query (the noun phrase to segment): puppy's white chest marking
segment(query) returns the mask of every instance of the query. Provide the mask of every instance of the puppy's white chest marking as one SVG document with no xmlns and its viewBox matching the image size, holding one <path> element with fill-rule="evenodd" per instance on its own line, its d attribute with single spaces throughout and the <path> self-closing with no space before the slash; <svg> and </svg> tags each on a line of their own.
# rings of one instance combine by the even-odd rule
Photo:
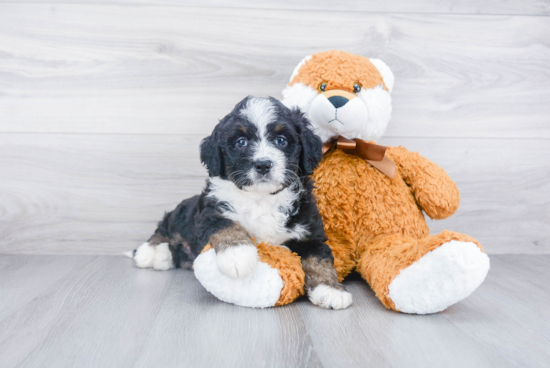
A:
<svg viewBox="0 0 550 368">
<path fill-rule="evenodd" d="M 242 190 L 235 186 L 233 182 L 221 179 L 217 177 L 210 178 L 211 187 L 210 197 L 214 197 L 219 201 L 226 202 L 231 209 L 223 212 L 223 216 L 236 222 L 243 226 L 257 242 L 268 242 L 273 245 L 281 245 L 286 241 L 290 239 L 300 239 L 309 234 L 308 229 L 302 225 L 297 225 L 292 228 L 287 228 L 285 225 L 292 211 L 292 204 L 296 199 L 298 194 L 287 188 L 274 195 L 264 192 L 249 192 Z"/>
</svg>

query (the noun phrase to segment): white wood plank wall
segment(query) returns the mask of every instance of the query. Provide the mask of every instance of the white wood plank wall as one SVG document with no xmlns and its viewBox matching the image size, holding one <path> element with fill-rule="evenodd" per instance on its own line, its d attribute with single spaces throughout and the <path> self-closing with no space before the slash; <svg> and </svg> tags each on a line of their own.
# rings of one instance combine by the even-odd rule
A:
<svg viewBox="0 0 550 368">
<path fill-rule="evenodd" d="M 457 0 L 408 2 L 366 1 L 208 1 L 43 1 L 19 2 L 0 1 L 0 253 L 43 254 L 115 254 L 132 248 L 148 237 L 165 210 L 171 210 L 182 198 L 200 192 L 206 175 L 198 160 L 198 142 L 246 94 L 278 97 L 295 65 L 306 55 L 323 50 L 340 49 L 385 60 L 396 74 L 393 118 L 383 144 L 402 145 L 420 152 L 445 168 L 458 184 L 463 198 L 459 212 L 448 220 L 429 223 L 435 233 L 447 227 L 477 237 L 489 253 L 550 253 L 550 1 Z"/>
</svg>

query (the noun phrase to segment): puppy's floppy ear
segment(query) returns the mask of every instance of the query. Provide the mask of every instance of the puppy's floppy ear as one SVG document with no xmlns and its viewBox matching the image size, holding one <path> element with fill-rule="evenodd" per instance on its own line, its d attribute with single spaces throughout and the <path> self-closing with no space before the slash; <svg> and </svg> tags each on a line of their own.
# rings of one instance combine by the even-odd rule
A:
<svg viewBox="0 0 550 368">
<path fill-rule="evenodd" d="M 223 176 L 224 170 L 223 154 L 221 145 L 220 144 L 219 134 L 217 134 L 217 129 L 215 129 L 213 133 L 209 136 L 203 139 L 200 146 L 200 157 L 201 161 L 206 167 L 208 171 L 210 177 Z"/>
<path fill-rule="evenodd" d="M 321 160 L 322 158 L 322 149 L 323 145 L 322 142 L 318 136 L 314 134 L 310 122 L 298 108 L 293 108 L 291 111 L 291 116 L 300 137 L 301 150 L 300 163 L 299 165 L 303 175 L 311 175 Z"/>
</svg>

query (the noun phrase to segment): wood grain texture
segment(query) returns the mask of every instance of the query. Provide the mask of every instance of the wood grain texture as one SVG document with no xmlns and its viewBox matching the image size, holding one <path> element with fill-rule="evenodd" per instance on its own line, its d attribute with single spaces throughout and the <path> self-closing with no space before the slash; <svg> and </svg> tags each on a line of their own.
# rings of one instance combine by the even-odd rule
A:
<svg viewBox="0 0 550 368">
<path fill-rule="evenodd" d="M 153 277 L 144 273 L 136 273 L 132 267 L 122 267 L 121 259 L 114 257 L 59 257 L 54 260 L 46 257 L 40 257 L 45 262 L 52 262 L 62 267 L 67 262 L 81 263 L 81 267 L 75 267 L 73 271 L 50 286 L 38 291 L 34 283 L 27 283 L 26 293 L 39 293 L 34 298 L 0 321 L 0 346 L 2 366 L 98 367 L 103 366 L 122 367 L 133 361 L 135 351 L 142 345 L 151 322 L 154 320 L 168 288 L 175 273 L 159 273 Z M 27 272 L 37 277 L 49 277 L 48 273 L 37 273 L 37 269 L 28 267 Z M 11 295 L 5 292 L 7 298 Z M 49 351 L 54 354 L 44 354 Z"/>
<path fill-rule="evenodd" d="M 199 137 L 165 136 L 88 135 L 48 135 L 12 134 L 0 136 L 6 155 L 2 155 L 0 168 L 6 175 L 0 183 L 0 219 L 0 235 L 2 251 L 20 253 L 36 252 L 41 253 L 116 254 L 129 249 L 149 238 L 165 211 L 172 210 L 182 199 L 201 192 L 207 174 L 200 164 L 198 154 Z"/>
<path fill-rule="evenodd" d="M 486 0 L 482 1 L 468 0 L 417 0 L 413 2 L 403 1 L 368 0 L 363 1 L 351 0 L 341 0 L 337 3 L 329 0 L 309 0 L 303 1 L 281 0 L 276 2 L 265 0 L 250 1 L 246 0 L 116 0 L 112 1 L 100 0 L 85 0 L 86 4 L 99 4 L 162 5 L 193 7 L 239 8 L 279 9 L 298 10 L 356 11 L 402 13 L 437 13 L 460 14 L 503 14 L 526 15 L 550 15 L 550 2 L 546 0 Z M 81 4 L 82 0 L 25 0 L 17 3 L 46 3 L 50 4 L 61 3 L 70 3 Z M 14 3 L 14 0 L 0 0 L 0 3 Z"/>
<path fill-rule="evenodd" d="M 277 3 L 213 0 L 204 3 L 163 0 L 135 3 L 118 0 L 118 4 L 56 2 L 0 3 L 0 171 L 0 253 L 43 254 L 115 254 L 134 247 L 149 236 L 165 210 L 171 210 L 181 199 L 200 192 L 206 175 L 198 160 L 198 143 L 241 98 L 249 94 L 278 97 L 296 63 L 309 53 L 335 48 L 381 58 L 389 64 L 396 76 L 393 117 L 383 143 L 417 150 L 449 171 L 459 186 L 463 199 L 459 212 L 449 220 L 429 223 L 434 234 L 446 228 L 475 236 L 490 253 L 550 253 L 550 213 L 548 177 L 550 169 L 550 23 L 547 18 L 549 1 L 453 1 L 424 0 L 414 5 L 404 2 L 343 2 L 338 9 L 326 1 Z"/>
<path fill-rule="evenodd" d="M 0 139 L 4 154 L 0 155 L 0 171 L 4 174 L 0 186 L 0 253 L 45 254 L 116 254 L 133 248 L 148 238 L 165 211 L 171 210 L 183 199 L 200 192 L 207 174 L 199 162 L 198 146 L 201 136 L 127 135 L 3 134 Z M 443 167 L 458 184 L 462 199 L 459 211 L 452 218 L 442 221 L 429 221 L 433 233 L 446 229 L 467 233 L 478 239 L 489 253 L 550 253 L 550 205 L 548 201 L 550 169 L 547 160 L 550 155 L 548 140 L 453 139 L 433 138 L 388 138 L 380 142 L 387 145 L 401 145 L 420 153 Z"/>
<path fill-rule="evenodd" d="M 159 315 L 149 333 L 143 348 L 135 358 L 135 367 L 150 367 L 152 361 L 163 367 L 177 366 L 190 367 L 317 367 L 322 366 L 302 320 L 297 312 L 297 306 L 291 305 L 287 308 L 277 308 L 266 310 L 236 307 L 221 303 L 198 283 L 192 272 L 178 272 L 168 292 Z M 176 357 L 166 351 L 182 350 L 183 346 L 184 353 Z"/>
<path fill-rule="evenodd" d="M 387 137 L 465 137 L 550 138 L 550 90 L 550 23 L 547 17 L 422 14 L 393 14 L 322 10 L 300 11 L 171 6 L 2 4 L 0 14 L 0 100 L 1 132 L 109 133 L 118 134 L 206 134 L 235 103 L 248 94 L 279 97 L 295 65 L 306 55 L 326 49 L 341 49 L 385 60 L 396 75 L 393 118 Z"/>
<path fill-rule="evenodd" d="M 262 310 L 239 307 L 221 302 L 204 290 L 191 272 L 182 270 L 160 271 L 136 269 L 128 258 L 103 256 L 4 256 L 0 258 L 0 274 L 12 280 L 24 272 L 28 275 L 16 288 L 2 289 L 2 299 L 18 299 L 17 308 L 0 314 L 0 359 L 3 368 L 20 367 L 210 367 L 214 366 L 235 367 L 402 367 L 444 366 L 449 367 L 547 367 L 550 363 L 550 354 L 547 348 L 550 343 L 550 290 L 548 286 L 550 256 L 491 256 L 491 270 L 485 282 L 470 297 L 439 314 L 419 316 L 396 313 L 384 308 L 364 281 L 355 276 L 344 282 L 355 299 L 349 310 L 327 311 L 314 306 L 305 298 L 287 306 Z M 49 286 L 38 289 L 32 280 L 51 276 L 57 280 Z M 70 265 L 75 266 L 60 278 L 54 266 L 66 269 Z M 42 262 L 52 264 L 49 269 L 35 267 Z"/>
<path fill-rule="evenodd" d="M 44 256 L 42 257 L 0 257 L 0 321 L 4 318 L 14 313 L 39 295 L 61 279 L 65 277 L 76 268 L 83 267 L 87 263 L 89 258 L 75 256 L 73 257 L 69 256 L 62 258 L 51 256 Z M 28 285 L 33 285 L 32 289 Z"/>
</svg>

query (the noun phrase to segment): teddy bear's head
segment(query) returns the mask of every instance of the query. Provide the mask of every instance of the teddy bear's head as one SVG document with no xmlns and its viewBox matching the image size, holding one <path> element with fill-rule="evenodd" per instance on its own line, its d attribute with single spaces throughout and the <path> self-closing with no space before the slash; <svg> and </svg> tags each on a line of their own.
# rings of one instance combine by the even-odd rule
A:
<svg viewBox="0 0 550 368">
<path fill-rule="evenodd" d="M 375 140 L 382 136 L 390 118 L 392 109 L 390 93 L 394 83 L 394 76 L 390 69 L 383 61 L 340 51 L 329 51 L 311 55 L 303 59 L 296 67 L 291 77 L 288 85 L 283 91 L 283 102 L 288 106 L 296 106 L 309 117 L 314 127 L 316 134 L 325 142 L 340 135 L 349 139 Z"/>
</svg>

